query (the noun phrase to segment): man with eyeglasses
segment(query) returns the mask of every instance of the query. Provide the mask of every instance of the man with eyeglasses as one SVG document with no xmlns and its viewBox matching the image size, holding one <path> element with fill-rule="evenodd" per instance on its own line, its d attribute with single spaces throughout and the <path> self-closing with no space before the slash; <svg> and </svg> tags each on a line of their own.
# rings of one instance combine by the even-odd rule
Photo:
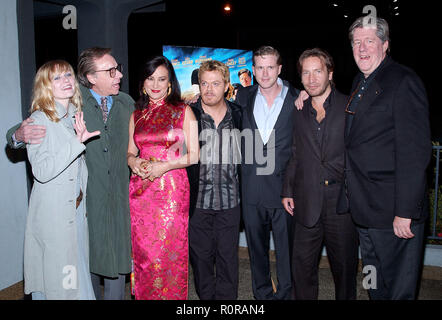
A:
<svg viewBox="0 0 442 320">
<path fill-rule="evenodd" d="M 130 173 L 128 168 L 126 159 L 128 140 L 128 130 L 129 119 L 134 109 L 134 100 L 128 95 L 119 91 L 122 74 L 122 68 L 115 60 L 109 48 L 90 48 L 85 50 L 80 54 L 78 64 L 78 78 L 83 100 L 82 110 L 89 130 L 98 130 L 102 133 L 96 139 L 92 139 L 86 143 L 86 161 L 89 171 L 87 193 L 87 210 L 89 230 L 90 264 L 90 270 L 96 298 L 102 299 L 100 283 L 104 279 L 104 300 L 124 300 L 126 274 L 131 273 L 131 256 L 130 219 L 128 203 L 128 186 Z M 16 148 L 28 143 L 40 143 L 45 135 L 45 127 L 32 125 L 32 121 L 28 118 L 23 123 L 12 128 L 8 131 L 7 138 L 10 145 Z"/>
<path fill-rule="evenodd" d="M 422 82 L 412 70 L 395 62 L 388 56 L 389 44 L 389 28 L 385 19 L 362 17 L 356 20 L 349 29 L 349 33 L 354 59 L 360 71 L 353 83 L 353 93 L 346 110 L 346 131 L 345 135 L 346 155 L 346 176 L 348 205 L 359 234 L 361 254 L 364 266 L 371 266 L 373 280 L 369 289 L 370 299 L 394 300 L 415 299 L 422 260 L 425 221 L 429 212 L 426 190 L 426 171 L 431 155 L 431 144 L 427 96 Z"/>
</svg>

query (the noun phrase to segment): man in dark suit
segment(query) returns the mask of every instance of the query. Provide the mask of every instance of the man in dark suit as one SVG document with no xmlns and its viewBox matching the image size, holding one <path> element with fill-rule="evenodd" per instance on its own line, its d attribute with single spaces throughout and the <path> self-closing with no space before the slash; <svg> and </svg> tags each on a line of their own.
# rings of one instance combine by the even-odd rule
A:
<svg viewBox="0 0 442 320">
<path fill-rule="evenodd" d="M 363 17 L 356 20 L 349 29 L 349 33 L 355 61 L 361 72 L 354 80 L 352 93 L 347 107 L 345 140 L 346 150 L 346 177 L 348 204 L 359 233 L 362 260 L 365 266 L 372 266 L 375 274 L 369 274 L 373 280 L 369 288 L 369 294 L 372 299 L 415 299 L 422 261 L 424 234 L 424 223 L 428 213 L 428 201 L 426 193 L 426 169 L 431 156 L 431 146 L 427 98 L 424 86 L 419 78 L 412 70 L 393 61 L 387 54 L 389 46 L 389 28 L 385 19 Z"/>
<path fill-rule="evenodd" d="M 338 215 L 336 211 L 337 199 L 343 182 L 344 164 L 344 142 L 345 110 L 347 97 L 336 90 L 332 85 L 334 64 L 331 56 L 323 50 L 315 48 L 303 52 L 298 61 L 298 70 L 305 89 L 310 97 L 301 111 L 294 111 L 294 123 L 292 156 L 285 172 L 282 203 L 287 212 L 295 218 L 292 264 L 294 299 L 318 299 L 318 266 L 323 244 L 325 244 L 335 283 L 335 294 L 337 299 L 356 299 L 356 279 L 358 259 L 358 242 L 356 230 L 349 213 Z"/>
<path fill-rule="evenodd" d="M 252 286 L 255 298 L 260 300 L 269 299 L 289 299 L 291 292 L 290 252 L 291 242 L 291 216 L 286 214 L 282 205 L 280 197 L 282 187 L 284 171 L 291 153 L 293 103 L 299 92 L 279 78 L 282 66 L 280 55 L 276 49 L 268 46 L 263 46 L 253 53 L 253 74 L 259 84 L 239 89 L 236 102 L 244 108 L 242 134 L 244 138 L 242 158 L 242 194 L 243 216 L 249 252 L 252 275 Z M 275 247 L 278 285 L 275 293 L 273 292 L 272 281 L 270 273 L 269 252 L 270 232 L 272 228 Z"/>
</svg>

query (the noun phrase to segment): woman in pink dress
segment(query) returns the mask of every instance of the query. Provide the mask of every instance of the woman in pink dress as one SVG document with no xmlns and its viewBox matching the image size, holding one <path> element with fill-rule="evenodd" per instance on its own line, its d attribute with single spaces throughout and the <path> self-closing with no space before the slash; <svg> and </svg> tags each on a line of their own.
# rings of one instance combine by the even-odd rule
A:
<svg viewBox="0 0 442 320">
<path fill-rule="evenodd" d="M 187 299 L 188 277 L 188 224 L 189 202 L 189 184 L 185 167 L 198 162 L 199 151 L 198 132 L 195 117 L 189 106 L 182 103 L 179 84 L 172 65 L 168 59 L 161 55 L 148 61 L 145 65 L 140 88 L 141 97 L 136 104 L 136 109 L 130 119 L 129 129 L 128 164 L 132 171 L 129 188 L 132 236 L 132 247 L 134 267 L 134 293 L 137 300 L 173 299 L 174 300 Z"/>
</svg>

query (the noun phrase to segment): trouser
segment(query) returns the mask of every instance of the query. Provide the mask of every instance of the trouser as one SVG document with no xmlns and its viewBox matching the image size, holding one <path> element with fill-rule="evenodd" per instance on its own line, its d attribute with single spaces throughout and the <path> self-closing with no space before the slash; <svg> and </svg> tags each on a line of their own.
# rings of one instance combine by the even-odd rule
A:
<svg viewBox="0 0 442 320">
<path fill-rule="evenodd" d="M 238 248 L 240 216 L 240 206 L 234 208 L 225 210 L 215 210 L 195 209 L 190 221 L 189 228 L 190 258 L 193 270 L 195 283 L 195 288 L 198 295 L 201 300 L 232 300 L 237 299 L 238 291 Z"/>
<path fill-rule="evenodd" d="M 309 228 L 297 222 L 295 222 L 292 262 L 292 269 L 294 292 L 294 298 L 297 300 L 314 300 L 318 299 L 318 290 L 319 286 L 318 275 L 318 267 L 323 245 L 325 245 L 335 285 L 335 298 L 338 300 L 350 299 L 352 300 L 356 299 L 356 281 L 358 262 L 358 235 L 350 214 L 337 215 L 333 207 L 324 210 L 315 226 Z"/>
<path fill-rule="evenodd" d="M 121 274 L 116 278 L 111 278 L 105 277 L 91 272 L 92 283 L 96 299 L 99 300 L 124 300 L 125 296 L 125 285 L 126 275 Z M 102 277 L 104 280 L 104 295 L 102 295 L 101 290 L 100 284 Z"/>
<path fill-rule="evenodd" d="M 424 244 L 424 229 L 425 223 L 415 225 L 411 226 L 411 231 L 415 236 L 410 239 L 403 239 L 396 236 L 392 228 L 386 229 L 380 229 L 357 227 L 359 233 L 361 254 L 365 272 L 363 284 L 366 289 L 368 289 L 369 295 L 372 300 L 411 300 L 416 299 L 418 284 L 420 277 Z"/>
<path fill-rule="evenodd" d="M 282 300 L 291 298 L 291 268 L 290 264 L 291 258 L 292 230 L 292 217 L 283 208 L 267 208 L 260 206 L 244 204 L 243 209 L 243 216 L 249 252 L 250 262 L 252 277 L 252 287 L 255 299 L 262 300 L 268 300 L 273 299 Z M 277 289 L 275 293 L 273 291 L 272 281 L 271 277 L 269 256 L 270 242 L 270 231 L 272 228 L 275 248 L 277 275 Z"/>
</svg>

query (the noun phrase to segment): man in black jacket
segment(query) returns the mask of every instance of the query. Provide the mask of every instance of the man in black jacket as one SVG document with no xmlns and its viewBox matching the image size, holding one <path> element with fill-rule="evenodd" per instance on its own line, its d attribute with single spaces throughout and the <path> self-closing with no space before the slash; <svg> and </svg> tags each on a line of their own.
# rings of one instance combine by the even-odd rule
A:
<svg viewBox="0 0 442 320">
<path fill-rule="evenodd" d="M 298 300 L 311 299 L 318 299 L 318 265 L 324 242 L 335 282 L 335 299 L 356 299 L 356 279 L 358 259 L 358 242 L 356 230 L 349 213 L 338 215 L 336 211 L 337 199 L 343 182 L 344 164 L 344 136 L 346 96 L 337 91 L 332 84 L 334 66 L 332 58 L 326 51 L 316 48 L 303 51 L 298 61 L 298 70 L 305 89 L 311 98 L 305 101 L 303 111 L 295 111 L 293 119 L 294 127 L 291 159 L 285 171 L 283 193 L 283 204 L 287 212 L 294 217 L 294 232 L 292 266 L 294 298 Z"/>
<path fill-rule="evenodd" d="M 187 168 L 190 186 L 190 218 L 189 229 L 190 259 L 193 267 L 196 291 L 201 300 L 232 300 L 237 299 L 238 284 L 238 249 L 240 214 L 240 191 L 239 172 L 241 160 L 240 135 L 242 116 L 242 111 L 239 106 L 226 100 L 224 96 L 229 87 L 230 75 L 228 67 L 224 64 L 215 60 L 211 60 L 202 63 L 199 69 L 198 76 L 201 96 L 197 102 L 191 106 L 197 120 L 200 139 L 200 162 Z"/>
<path fill-rule="evenodd" d="M 387 54 L 389 47 L 389 27 L 384 19 L 363 17 L 356 20 L 350 28 L 349 33 L 355 61 L 360 71 L 353 83 L 352 93 L 347 107 L 345 140 L 346 152 L 346 177 L 348 202 L 351 214 L 358 228 L 363 266 L 372 266 L 372 281 L 369 292 L 371 299 L 415 299 L 417 285 L 421 269 L 424 235 L 424 223 L 428 213 L 428 199 L 426 193 L 426 171 L 431 155 L 431 145 L 427 99 L 425 89 L 420 79 L 412 70 L 393 61 Z"/>
<path fill-rule="evenodd" d="M 291 234 L 292 217 L 286 213 L 282 205 L 280 196 L 283 182 L 284 171 L 291 154 L 292 133 L 293 127 L 292 119 L 294 110 L 294 101 L 298 95 L 298 90 L 294 89 L 289 83 L 278 78 L 282 68 L 282 60 L 278 51 L 271 46 L 264 46 L 253 52 L 253 73 L 258 84 L 238 89 L 236 100 L 243 108 L 243 130 L 242 135 L 245 139 L 242 154 L 243 164 L 241 168 L 242 186 L 242 200 L 243 216 L 249 252 L 252 275 L 252 286 L 255 298 L 260 300 L 275 299 L 282 300 L 291 298 L 291 269 L 290 265 L 291 245 Z M 272 230 L 276 253 L 277 279 L 278 284 L 275 293 L 273 290 L 269 259 L 270 230 Z"/>
</svg>

